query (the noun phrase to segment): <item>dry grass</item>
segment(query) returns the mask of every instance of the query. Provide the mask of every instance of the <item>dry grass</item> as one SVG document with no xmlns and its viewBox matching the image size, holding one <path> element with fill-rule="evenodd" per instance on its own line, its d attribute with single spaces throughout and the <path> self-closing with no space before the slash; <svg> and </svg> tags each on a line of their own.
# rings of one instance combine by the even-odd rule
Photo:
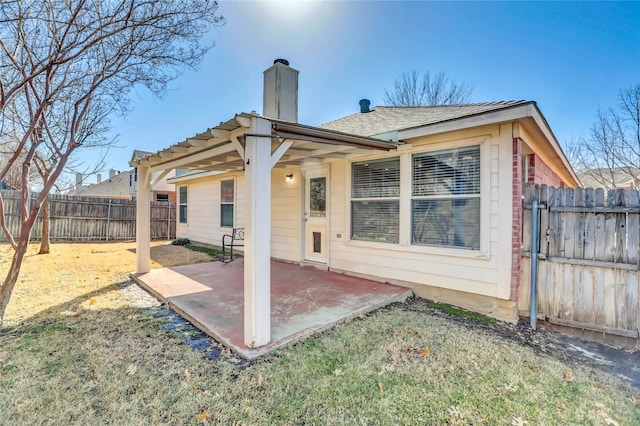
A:
<svg viewBox="0 0 640 426">
<path fill-rule="evenodd" d="M 23 263 L 22 270 L 5 318 L 8 326 L 51 308 L 90 293 L 100 294 L 92 302 L 92 309 L 115 308 L 128 306 L 127 300 L 113 287 L 114 283 L 129 281 L 128 274 L 135 269 L 135 242 L 116 243 L 52 244 L 50 255 L 37 255 L 39 247 L 36 243 L 31 245 Z M 212 257 L 178 246 L 173 246 L 164 241 L 154 241 L 151 248 L 151 267 L 155 268 L 210 261 Z M 0 248 L 0 273 L 5 276 L 11 261 L 12 248 L 4 243 Z"/>
<path fill-rule="evenodd" d="M 49 271 L 36 264 L 45 257 L 33 256 L 19 286 L 8 319 L 13 326 L 0 332 L 0 424 L 194 424 L 202 422 L 225 424 L 516 424 L 521 420 L 532 424 L 606 424 L 608 418 L 621 424 L 638 424 L 640 409 L 630 401 L 635 391 L 617 379 L 596 371 L 561 362 L 508 340 L 423 313 L 393 306 L 347 323 L 329 332 L 242 367 L 234 366 L 232 355 L 225 351 L 219 360 L 209 361 L 183 343 L 178 335 L 161 327 L 163 322 L 130 305 L 114 283 L 123 280 L 125 271 L 133 269 L 131 245 L 101 244 L 64 246 L 78 256 L 60 256 Z M 174 262 L 182 247 L 164 246 L 153 249 L 156 262 L 167 264 L 157 252 L 165 250 Z M 44 289 L 57 295 L 44 296 Z M 61 248 L 54 245 L 54 256 Z M 90 254 L 102 255 L 88 260 Z"/>
</svg>

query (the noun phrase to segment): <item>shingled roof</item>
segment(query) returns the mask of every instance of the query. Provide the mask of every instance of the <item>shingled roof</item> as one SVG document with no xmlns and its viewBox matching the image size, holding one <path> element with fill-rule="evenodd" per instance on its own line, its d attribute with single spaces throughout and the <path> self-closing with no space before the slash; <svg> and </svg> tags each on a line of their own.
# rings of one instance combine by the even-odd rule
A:
<svg viewBox="0 0 640 426">
<path fill-rule="evenodd" d="M 68 195 L 103 198 L 126 199 L 131 199 L 132 197 L 129 188 L 129 177 L 133 172 L 131 169 L 117 174 L 110 178 L 104 180 L 100 183 L 88 185 L 76 190 L 69 191 Z"/>
<path fill-rule="evenodd" d="M 531 101 L 518 100 L 520 101 L 505 101 L 469 104 L 433 106 L 415 107 L 399 107 L 377 106 L 367 113 L 358 113 L 320 125 L 321 128 L 363 136 L 369 136 L 380 135 L 385 133 L 444 122 L 498 111 L 532 103 Z"/>
</svg>

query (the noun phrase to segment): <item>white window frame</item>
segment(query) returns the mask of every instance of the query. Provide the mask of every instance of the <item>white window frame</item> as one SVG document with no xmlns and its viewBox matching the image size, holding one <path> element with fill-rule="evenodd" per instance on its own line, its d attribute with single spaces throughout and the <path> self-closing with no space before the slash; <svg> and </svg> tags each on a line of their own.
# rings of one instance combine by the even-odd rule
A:
<svg viewBox="0 0 640 426">
<path fill-rule="evenodd" d="M 472 250 L 476 252 L 480 250 L 482 230 L 480 226 L 480 217 L 482 213 L 481 192 L 482 172 L 481 173 L 483 156 L 482 147 L 478 144 L 464 146 L 454 147 L 411 153 L 410 170 L 411 175 L 410 210 L 410 242 L 412 245 L 450 248 L 460 250 Z M 455 203 L 457 201 L 470 200 L 473 199 L 478 199 L 478 247 L 458 246 L 447 244 L 442 244 L 418 242 L 414 241 L 414 201 L 432 201 L 437 202 L 442 201 Z M 416 183 L 414 180 L 414 159 L 431 155 L 444 154 L 458 150 L 468 150 L 471 149 L 478 149 L 478 192 L 474 193 L 450 194 L 438 192 L 438 187 L 434 187 L 434 191 L 433 195 L 426 195 L 424 194 L 414 195 L 413 190 Z M 454 220 L 451 226 L 456 227 L 456 221 Z"/>
<path fill-rule="evenodd" d="M 459 138 L 447 140 L 442 140 L 429 144 L 412 145 L 406 144 L 391 155 L 379 155 L 363 157 L 355 157 L 348 160 L 346 166 L 345 216 L 346 246 L 357 248 L 381 249 L 407 253 L 427 254 L 432 255 L 483 260 L 491 260 L 491 242 L 495 236 L 491 217 L 497 215 L 496 211 L 492 206 L 495 202 L 491 196 L 492 179 L 501 173 L 500 165 L 492 152 L 500 147 L 487 143 L 493 137 L 489 134 L 466 138 Z M 412 176 L 411 159 L 413 154 L 470 146 L 480 144 L 480 188 L 480 250 L 474 250 L 437 246 L 416 245 L 411 243 L 411 186 Z M 382 243 L 371 241 L 351 239 L 351 194 L 352 164 L 366 160 L 374 160 L 398 156 L 400 153 L 400 244 L 394 244 Z"/>
<path fill-rule="evenodd" d="M 394 155 L 394 156 L 350 162 L 349 171 L 350 180 L 348 189 L 349 191 L 350 204 L 349 211 L 349 238 L 353 241 L 360 241 L 373 242 L 388 245 L 396 245 L 400 243 L 401 239 L 401 230 L 400 223 L 402 211 L 401 210 L 401 159 L 399 155 Z M 384 241 L 384 236 L 376 240 L 364 239 L 353 239 L 353 207 L 354 203 L 366 203 L 368 202 L 396 202 L 398 206 L 398 241 Z M 371 162 L 371 163 L 387 161 L 397 159 L 398 163 L 399 171 L 398 196 L 383 196 L 377 197 L 373 196 L 367 197 L 354 197 L 353 192 L 353 167 L 359 163 L 364 163 Z"/>
<path fill-rule="evenodd" d="M 178 186 L 178 220 L 180 224 L 188 224 L 188 185 Z M 187 201 L 183 202 L 182 192 L 182 188 L 185 189 Z M 183 216 L 182 212 L 184 206 L 185 216 L 183 221 Z"/>
<path fill-rule="evenodd" d="M 220 180 L 220 200 L 219 204 L 220 204 L 219 210 L 220 214 L 220 220 L 219 222 L 220 228 L 231 228 L 235 227 L 236 207 L 236 202 L 237 196 L 236 189 L 237 187 L 235 178 L 230 178 L 228 179 L 224 179 Z M 222 196 L 222 187 L 224 182 L 229 182 L 230 180 L 233 184 L 233 201 L 231 202 L 223 201 Z M 222 222 L 223 217 L 222 214 L 223 205 L 232 205 L 233 210 L 232 215 L 232 225 L 223 225 Z"/>
</svg>

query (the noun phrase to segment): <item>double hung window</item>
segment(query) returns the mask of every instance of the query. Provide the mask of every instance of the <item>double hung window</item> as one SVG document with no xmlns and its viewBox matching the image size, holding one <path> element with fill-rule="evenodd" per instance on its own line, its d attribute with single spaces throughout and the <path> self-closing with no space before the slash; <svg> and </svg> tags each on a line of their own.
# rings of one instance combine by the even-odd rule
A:
<svg viewBox="0 0 640 426">
<path fill-rule="evenodd" d="M 179 223 L 187 223 L 187 212 L 188 190 L 188 186 L 180 186 L 179 189 Z"/>
<path fill-rule="evenodd" d="M 399 243 L 399 215 L 400 193 L 400 160 L 398 156 L 386 159 L 352 163 L 351 226 L 351 239 L 360 240 L 393 243 Z"/>
<path fill-rule="evenodd" d="M 479 249 L 480 243 L 480 146 L 473 146 L 412 155 L 411 226 L 411 244 L 456 247 L 471 249 Z"/>
<path fill-rule="evenodd" d="M 220 227 L 234 227 L 234 205 L 235 201 L 234 180 L 225 180 L 221 181 L 220 216 Z"/>
</svg>

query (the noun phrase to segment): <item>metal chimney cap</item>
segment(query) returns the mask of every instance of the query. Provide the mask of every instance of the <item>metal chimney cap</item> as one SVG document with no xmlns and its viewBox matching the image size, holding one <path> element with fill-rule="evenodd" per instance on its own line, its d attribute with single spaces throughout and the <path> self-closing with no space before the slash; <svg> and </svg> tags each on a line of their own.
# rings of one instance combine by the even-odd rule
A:
<svg viewBox="0 0 640 426">
<path fill-rule="evenodd" d="M 367 113 L 371 112 L 369 108 L 371 103 L 370 100 L 366 99 L 363 99 L 359 101 L 360 108 L 360 112 L 363 113 Z"/>
<path fill-rule="evenodd" d="M 274 60 L 273 64 L 280 63 L 284 65 L 289 66 L 289 61 L 285 59 L 279 58 Z"/>
</svg>

